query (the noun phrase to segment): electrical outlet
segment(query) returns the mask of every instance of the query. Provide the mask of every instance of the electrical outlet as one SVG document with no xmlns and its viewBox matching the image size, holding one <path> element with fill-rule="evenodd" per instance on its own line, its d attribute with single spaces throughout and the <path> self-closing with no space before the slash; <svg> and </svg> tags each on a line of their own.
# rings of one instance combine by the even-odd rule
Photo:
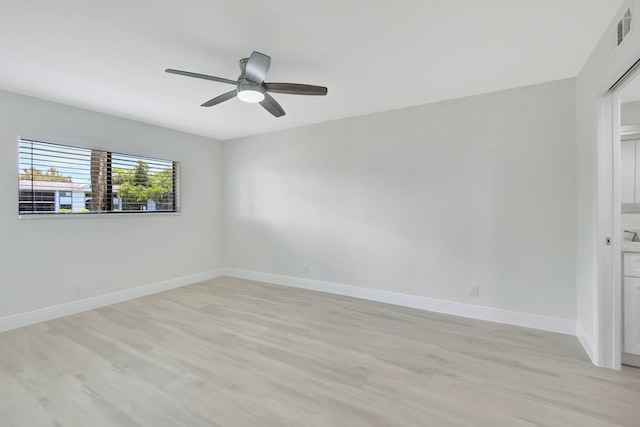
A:
<svg viewBox="0 0 640 427">
<path fill-rule="evenodd" d="M 309 273 L 310 270 L 309 265 L 310 264 L 304 264 L 303 269 L 304 273 Z"/>
<path fill-rule="evenodd" d="M 476 283 L 469 283 L 469 296 L 478 297 L 479 291 L 479 285 Z"/>
</svg>

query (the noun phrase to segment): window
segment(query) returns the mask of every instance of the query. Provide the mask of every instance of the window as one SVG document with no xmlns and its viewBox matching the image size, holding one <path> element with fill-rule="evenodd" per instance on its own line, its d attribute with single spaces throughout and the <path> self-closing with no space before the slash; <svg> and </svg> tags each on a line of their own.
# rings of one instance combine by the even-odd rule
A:
<svg viewBox="0 0 640 427">
<path fill-rule="evenodd" d="M 25 140 L 19 140 L 19 215 L 67 213 L 77 214 L 96 213 L 108 214 L 133 213 L 179 212 L 178 181 L 179 166 L 177 162 L 49 143 Z"/>
</svg>

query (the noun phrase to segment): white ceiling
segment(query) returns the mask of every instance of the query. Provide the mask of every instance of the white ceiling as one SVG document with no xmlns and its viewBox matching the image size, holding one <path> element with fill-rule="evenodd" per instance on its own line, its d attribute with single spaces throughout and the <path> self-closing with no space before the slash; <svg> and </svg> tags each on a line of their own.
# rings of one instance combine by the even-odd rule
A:
<svg viewBox="0 0 640 427">
<path fill-rule="evenodd" d="M 139 0 L 88 1 L 84 0 L 0 0 L 0 88 L 11 91 L 223 140 L 348 117 L 576 76 L 621 4 L 623 0 L 340 0 L 303 1 L 299 0 L 183 0 L 179 1 Z M 272 56 L 272 62 L 267 81 L 316 84 L 329 87 L 328 97 L 274 95 L 288 114 L 275 119 L 258 105 L 247 104 L 235 99 L 207 109 L 198 105 L 233 88 L 225 84 L 166 74 L 164 68 L 174 68 L 235 79 L 239 73 L 237 61 L 256 50 Z"/>
</svg>

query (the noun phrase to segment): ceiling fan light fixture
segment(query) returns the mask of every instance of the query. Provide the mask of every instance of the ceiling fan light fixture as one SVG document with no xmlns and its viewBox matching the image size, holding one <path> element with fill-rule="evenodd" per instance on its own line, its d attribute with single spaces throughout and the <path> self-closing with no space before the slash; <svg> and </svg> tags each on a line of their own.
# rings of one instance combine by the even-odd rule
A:
<svg viewBox="0 0 640 427">
<path fill-rule="evenodd" d="M 259 85 L 249 84 L 244 85 L 239 83 L 237 90 L 237 96 L 241 101 L 251 103 L 259 103 L 265 99 L 264 89 Z"/>
</svg>

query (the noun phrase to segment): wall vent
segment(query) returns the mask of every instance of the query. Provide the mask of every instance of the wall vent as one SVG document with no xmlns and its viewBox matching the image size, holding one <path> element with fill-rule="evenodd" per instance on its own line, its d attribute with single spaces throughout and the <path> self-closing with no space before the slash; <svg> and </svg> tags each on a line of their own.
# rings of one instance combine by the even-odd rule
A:
<svg viewBox="0 0 640 427">
<path fill-rule="evenodd" d="M 631 29 L 631 18 L 632 18 L 630 9 L 627 9 L 617 25 L 617 45 L 620 45 L 629 33 Z"/>
</svg>

